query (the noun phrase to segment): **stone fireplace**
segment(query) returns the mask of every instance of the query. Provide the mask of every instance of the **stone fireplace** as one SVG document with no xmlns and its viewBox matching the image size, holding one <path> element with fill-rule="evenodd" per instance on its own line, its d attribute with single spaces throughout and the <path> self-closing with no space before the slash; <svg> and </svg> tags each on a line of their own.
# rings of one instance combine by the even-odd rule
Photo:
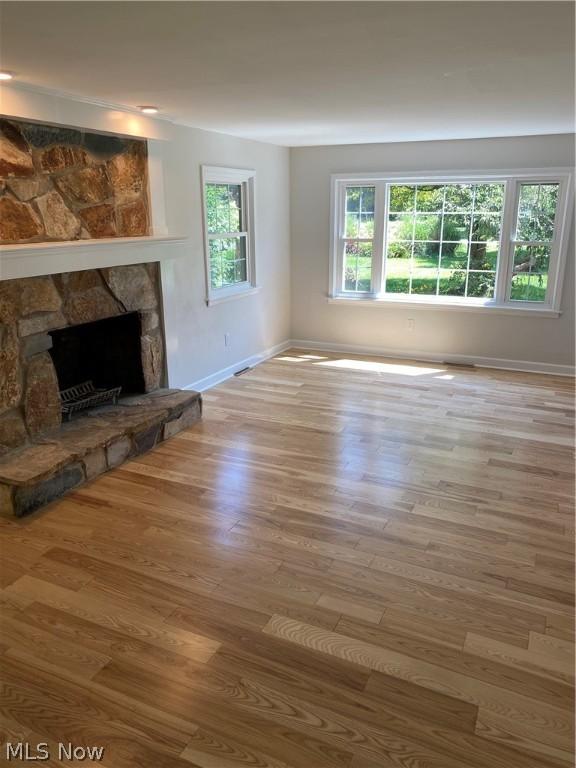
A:
<svg viewBox="0 0 576 768">
<path fill-rule="evenodd" d="M 194 423 L 200 417 L 201 403 L 198 393 L 162 389 L 166 382 L 159 265 L 152 262 L 0 281 L 0 506 L 2 512 L 20 515 L 33 511 L 61 494 Z M 70 421 L 63 424 L 60 391 L 91 380 L 95 387 L 122 387 L 119 404 L 102 406 L 73 415 Z"/>
<path fill-rule="evenodd" d="M 123 392 L 132 394 L 152 391 L 164 384 L 163 343 L 160 325 L 158 268 L 156 264 L 140 264 L 104 269 L 97 269 L 0 282 L 0 319 L 3 331 L 3 342 L 0 354 L 0 373 L 9 386 L 0 389 L 0 408 L 5 411 L 0 417 L 0 453 L 12 449 L 51 428 L 59 426 L 61 421 L 59 390 L 82 382 L 74 379 L 74 365 L 80 378 L 89 373 L 105 381 L 106 352 L 110 353 L 108 360 L 125 354 L 128 361 L 136 356 L 140 363 L 141 386 Z M 99 345 L 96 338 L 99 333 L 98 321 L 109 327 L 116 318 L 126 317 L 136 315 L 141 330 L 134 343 L 115 350 L 102 337 Z M 103 370 L 97 371 L 100 362 Z"/>
</svg>

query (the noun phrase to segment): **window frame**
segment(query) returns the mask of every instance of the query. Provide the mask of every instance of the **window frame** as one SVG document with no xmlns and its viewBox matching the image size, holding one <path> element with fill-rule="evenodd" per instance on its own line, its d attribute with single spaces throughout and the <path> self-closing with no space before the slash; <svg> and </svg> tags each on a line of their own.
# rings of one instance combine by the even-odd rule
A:
<svg viewBox="0 0 576 768">
<path fill-rule="evenodd" d="M 331 230 L 328 301 L 332 303 L 363 306 L 394 306 L 498 312 L 503 313 L 538 313 L 556 318 L 560 313 L 561 297 L 574 195 L 572 168 L 557 168 L 486 171 L 363 173 L 331 174 Z M 504 201 L 498 262 L 496 268 L 494 297 L 490 299 L 481 298 L 404 294 L 387 294 L 383 292 L 386 266 L 387 231 L 389 184 L 504 183 Z M 542 302 L 512 300 L 510 296 L 520 185 L 527 183 L 559 183 L 558 199 L 548 275 L 546 300 Z M 345 291 L 343 279 L 344 261 L 346 190 L 347 186 L 375 186 L 375 213 L 372 273 L 372 290 L 368 292 Z"/>
<path fill-rule="evenodd" d="M 258 291 L 256 279 L 255 236 L 255 188 L 256 170 L 248 169 L 201 165 L 201 189 L 204 247 L 206 302 L 208 306 L 239 297 L 252 294 Z M 210 245 L 211 239 L 224 239 L 228 237 L 244 236 L 246 245 L 246 280 L 231 285 L 218 288 L 213 288 L 211 278 Z M 210 233 L 208 229 L 208 215 L 206 190 L 208 184 L 233 184 L 241 186 L 241 194 L 242 230 L 231 233 Z"/>
</svg>

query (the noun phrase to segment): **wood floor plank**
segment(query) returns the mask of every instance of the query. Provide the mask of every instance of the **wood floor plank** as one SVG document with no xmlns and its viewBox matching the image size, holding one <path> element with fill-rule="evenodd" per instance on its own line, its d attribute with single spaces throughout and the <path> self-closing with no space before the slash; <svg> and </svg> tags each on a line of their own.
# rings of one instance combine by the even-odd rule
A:
<svg viewBox="0 0 576 768">
<path fill-rule="evenodd" d="M 480 707 L 506 714 L 524 723 L 537 723 L 546 716 L 550 739 L 554 739 L 554 730 L 572 733 L 572 721 L 569 709 L 571 703 L 569 697 L 565 697 L 563 703 L 568 709 L 564 710 L 552 705 L 546 705 L 520 693 L 513 693 L 492 683 L 488 683 L 410 656 L 335 632 L 330 632 L 278 616 L 273 616 L 262 632 L 297 644 L 400 679 L 415 683 L 423 687 L 461 699 Z"/>
<path fill-rule="evenodd" d="M 293 349 L 204 393 L 203 421 L 143 455 L 81 487 L 40 513 L 21 519 L 0 518 L 0 712 L 0 746 L 11 740 L 105 744 L 103 768 L 571 768 L 574 761 L 574 382 L 569 378 Z"/>
</svg>

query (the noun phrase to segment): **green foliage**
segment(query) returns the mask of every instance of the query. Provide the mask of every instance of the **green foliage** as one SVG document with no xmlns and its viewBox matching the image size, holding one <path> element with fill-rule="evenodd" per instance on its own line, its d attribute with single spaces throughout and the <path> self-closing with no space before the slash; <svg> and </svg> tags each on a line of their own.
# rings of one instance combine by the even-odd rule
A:
<svg viewBox="0 0 576 768">
<path fill-rule="evenodd" d="M 550 246 L 520 246 L 515 249 L 514 258 L 514 272 L 530 272 L 543 273 L 548 271 L 550 255 Z"/>
<path fill-rule="evenodd" d="M 498 249 L 495 245 L 490 248 L 491 244 L 483 243 L 472 243 L 470 246 L 470 257 L 469 268 L 472 270 L 495 270 L 497 261 Z"/>
<path fill-rule="evenodd" d="M 412 294 L 436 295 L 437 282 L 437 278 L 412 278 Z"/>
<path fill-rule="evenodd" d="M 390 211 L 394 212 L 413 211 L 415 206 L 415 186 L 392 185 L 390 188 L 390 201 L 389 205 Z"/>
<path fill-rule="evenodd" d="M 455 270 L 439 281 L 439 294 L 443 295 L 458 296 L 465 296 L 466 278 L 466 271 Z"/>
<path fill-rule="evenodd" d="M 387 257 L 391 259 L 401 258 L 405 259 L 409 259 L 411 256 L 411 247 L 410 243 L 400 242 L 394 242 L 389 244 L 387 253 Z"/>
<path fill-rule="evenodd" d="M 418 185 L 416 189 L 416 210 L 420 212 L 438 212 L 442 211 L 444 194 L 444 185 L 429 185 L 431 186 Z"/>
<path fill-rule="evenodd" d="M 544 302 L 546 298 L 547 282 L 547 275 L 525 274 L 513 275 L 511 290 L 511 300 L 534 301 Z"/>
<path fill-rule="evenodd" d="M 490 272 L 470 272 L 468 276 L 468 281 L 467 296 L 474 297 L 480 297 L 489 298 L 493 297 L 495 277 L 494 273 Z"/>
<path fill-rule="evenodd" d="M 225 233 L 242 231 L 241 194 L 241 184 L 207 184 L 205 192 L 207 224 L 209 233 Z"/>
<path fill-rule="evenodd" d="M 472 207 L 474 192 L 474 185 L 464 184 L 452 184 L 446 186 L 446 198 L 445 207 L 446 211 L 470 211 Z"/>
<path fill-rule="evenodd" d="M 559 185 L 555 184 L 521 184 L 517 229 L 517 236 L 518 240 L 547 242 L 552 240 L 553 236 Z"/>
<path fill-rule="evenodd" d="M 245 240 L 242 236 L 235 238 L 210 238 L 210 261 L 211 283 L 212 288 L 220 288 L 246 281 L 247 275 Z"/>
<path fill-rule="evenodd" d="M 356 242 L 353 241 L 346 244 L 344 268 L 345 290 L 352 291 L 360 291 L 367 292 L 371 290 L 372 254 L 372 247 L 371 243 Z"/>
<path fill-rule="evenodd" d="M 375 187 L 371 186 L 360 186 L 356 187 L 347 187 L 346 192 L 346 238 L 372 238 L 374 235 L 374 219 Z"/>
<path fill-rule="evenodd" d="M 475 211 L 492 212 L 501 212 L 503 208 L 504 198 L 504 187 L 502 184 L 494 183 L 492 184 L 480 184 L 476 185 L 475 206 Z"/>
</svg>

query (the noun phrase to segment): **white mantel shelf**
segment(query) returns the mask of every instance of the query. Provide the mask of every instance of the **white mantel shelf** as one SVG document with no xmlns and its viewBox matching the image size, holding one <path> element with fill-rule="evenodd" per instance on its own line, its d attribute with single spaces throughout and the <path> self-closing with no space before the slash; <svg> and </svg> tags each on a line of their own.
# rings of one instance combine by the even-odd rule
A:
<svg viewBox="0 0 576 768">
<path fill-rule="evenodd" d="M 144 237 L 114 238 L 7 245 L 0 246 L 0 280 L 28 277 L 97 268 L 152 262 L 160 262 L 183 255 L 188 238 L 184 236 L 170 235 L 154 235 Z"/>
</svg>

